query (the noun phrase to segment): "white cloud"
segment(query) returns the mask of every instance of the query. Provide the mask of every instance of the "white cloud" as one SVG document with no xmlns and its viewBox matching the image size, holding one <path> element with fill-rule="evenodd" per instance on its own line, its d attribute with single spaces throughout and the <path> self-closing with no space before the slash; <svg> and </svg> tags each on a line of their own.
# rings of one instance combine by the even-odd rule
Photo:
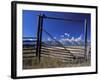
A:
<svg viewBox="0 0 100 80">
<path fill-rule="evenodd" d="M 64 33 L 64 34 L 60 36 L 60 37 L 64 38 L 65 36 L 69 37 L 70 35 L 68 33 Z"/>
<path fill-rule="evenodd" d="M 56 39 L 56 37 L 53 38 Z"/>
<path fill-rule="evenodd" d="M 74 40 L 77 42 L 82 40 L 82 35 L 79 36 L 79 37 Z"/>
<path fill-rule="evenodd" d="M 51 39 L 49 38 L 46 40 L 51 41 Z"/>
<path fill-rule="evenodd" d="M 64 33 L 64 35 L 69 37 L 70 35 L 68 33 Z"/>
<path fill-rule="evenodd" d="M 75 41 L 75 38 L 73 37 L 69 40 L 74 41 Z"/>
<path fill-rule="evenodd" d="M 76 37 L 66 38 L 62 38 L 61 37 L 60 42 L 64 42 L 68 41 L 71 42 L 75 42 L 73 41 L 77 42 L 82 40 L 82 36 L 80 35 L 79 37 L 75 38 Z"/>
<path fill-rule="evenodd" d="M 71 42 L 71 39 L 67 38 L 63 38 L 59 41 L 62 42 L 66 42 L 67 41 Z"/>
</svg>

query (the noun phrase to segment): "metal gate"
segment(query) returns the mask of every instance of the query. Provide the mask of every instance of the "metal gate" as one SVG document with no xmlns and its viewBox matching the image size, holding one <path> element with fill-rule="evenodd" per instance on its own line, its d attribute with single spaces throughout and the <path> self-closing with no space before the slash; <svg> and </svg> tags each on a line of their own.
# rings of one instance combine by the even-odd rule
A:
<svg viewBox="0 0 100 80">
<path fill-rule="evenodd" d="M 38 60 L 39 63 L 41 60 L 41 56 L 49 56 L 59 58 L 63 57 L 62 58 L 62 60 L 65 61 L 71 61 L 69 62 L 74 61 L 75 61 L 76 58 L 80 63 L 81 59 L 87 60 L 87 23 L 86 19 L 84 20 L 79 20 L 65 19 L 61 18 L 49 17 L 43 14 L 41 15 L 39 15 L 38 18 L 38 25 L 37 40 L 37 45 L 36 52 L 36 56 Z M 84 44 L 85 42 L 84 48 L 77 48 L 75 49 L 74 47 L 73 51 L 79 52 L 79 54 L 73 54 L 70 49 L 68 46 L 68 48 L 63 45 L 62 43 L 55 39 L 54 38 L 51 34 L 44 29 L 43 24 L 44 19 L 51 19 L 65 21 L 73 21 L 80 22 L 84 22 L 85 26 L 84 24 L 85 31 L 84 34 L 85 40 Z M 54 46 L 51 45 L 51 46 L 42 42 L 42 33 L 45 32 L 51 39 L 55 41 L 58 46 L 57 48 L 57 45 L 54 49 Z M 59 55 L 56 54 L 60 53 L 59 54 Z M 85 54 L 80 54 L 83 53 Z"/>
</svg>

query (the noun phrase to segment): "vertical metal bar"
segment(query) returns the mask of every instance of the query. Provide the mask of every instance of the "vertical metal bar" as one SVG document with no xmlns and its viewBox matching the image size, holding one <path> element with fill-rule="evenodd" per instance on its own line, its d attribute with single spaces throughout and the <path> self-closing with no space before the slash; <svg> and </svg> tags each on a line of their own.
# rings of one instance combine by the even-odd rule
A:
<svg viewBox="0 0 100 80">
<path fill-rule="evenodd" d="M 40 36 L 39 42 L 40 46 L 39 47 L 39 62 L 41 59 L 41 52 L 42 40 L 42 36 L 43 24 L 43 16 L 45 15 L 41 15 L 41 19 L 40 26 L 40 34 L 39 38 Z"/>
<path fill-rule="evenodd" d="M 37 42 L 36 55 L 38 61 L 36 62 L 40 62 L 41 52 L 41 45 L 42 33 L 43 20 L 43 16 L 41 15 L 39 15 L 38 18 L 38 27 L 37 38 Z"/>
<path fill-rule="evenodd" d="M 38 50 L 39 42 L 39 38 L 40 32 L 39 34 L 40 26 L 40 16 L 38 16 L 38 26 L 37 37 L 37 41 L 36 52 L 36 58 L 38 55 Z"/>
<path fill-rule="evenodd" d="M 84 56 L 87 61 L 87 20 L 85 18 L 85 52 Z"/>
</svg>

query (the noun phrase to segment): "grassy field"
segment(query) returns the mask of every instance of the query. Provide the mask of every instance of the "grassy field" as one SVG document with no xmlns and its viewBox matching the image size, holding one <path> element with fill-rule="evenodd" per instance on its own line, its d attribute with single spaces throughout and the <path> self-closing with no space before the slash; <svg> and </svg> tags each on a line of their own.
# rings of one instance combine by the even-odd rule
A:
<svg viewBox="0 0 100 80">
<path fill-rule="evenodd" d="M 36 50 L 32 49 L 28 49 L 30 48 L 26 49 L 24 47 L 23 54 L 23 69 L 31 69 L 46 68 L 51 68 L 66 67 L 77 67 L 90 66 L 91 61 L 90 59 L 86 60 L 88 61 L 84 60 L 84 47 L 78 46 L 67 46 L 67 48 L 66 46 L 67 50 L 66 52 L 63 48 L 59 47 L 42 47 L 42 53 L 40 63 L 39 63 L 37 58 L 36 58 L 34 54 L 36 53 Z M 72 57 L 74 56 L 78 58 L 73 59 Z M 90 50 L 89 47 L 88 50 Z M 70 50 L 70 54 L 69 52 Z M 70 55 L 71 54 L 73 55 Z M 25 58 L 26 57 L 28 58 Z"/>
<path fill-rule="evenodd" d="M 26 60 L 29 62 L 25 63 L 24 61 L 23 66 L 24 64 L 23 69 L 32 69 L 45 68 L 56 68 L 60 67 L 58 68 L 63 67 L 77 67 L 86 66 L 90 66 L 90 62 L 89 59 L 86 63 L 86 61 L 80 62 L 78 63 L 74 61 L 74 63 L 63 62 L 60 60 L 55 58 L 45 57 L 41 57 L 41 59 L 40 63 L 38 63 L 36 58 L 35 57 L 31 59 L 28 60 L 30 61 Z"/>
</svg>

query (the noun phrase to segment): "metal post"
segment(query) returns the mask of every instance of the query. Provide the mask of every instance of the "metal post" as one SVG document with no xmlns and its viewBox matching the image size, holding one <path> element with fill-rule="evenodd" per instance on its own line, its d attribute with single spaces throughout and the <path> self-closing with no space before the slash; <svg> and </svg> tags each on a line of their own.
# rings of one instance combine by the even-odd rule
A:
<svg viewBox="0 0 100 80">
<path fill-rule="evenodd" d="M 42 34 L 43 22 L 43 15 L 39 15 L 38 18 L 38 26 L 37 39 L 37 45 L 36 52 L 37 62 L 40 62 L 41 52 L 41 44 Z"/>
<path fill-rule="evenodd" d="M 87 20 L 85 18 L 85 52 L 84 57 L 87 61 Z"/>
</svg>

